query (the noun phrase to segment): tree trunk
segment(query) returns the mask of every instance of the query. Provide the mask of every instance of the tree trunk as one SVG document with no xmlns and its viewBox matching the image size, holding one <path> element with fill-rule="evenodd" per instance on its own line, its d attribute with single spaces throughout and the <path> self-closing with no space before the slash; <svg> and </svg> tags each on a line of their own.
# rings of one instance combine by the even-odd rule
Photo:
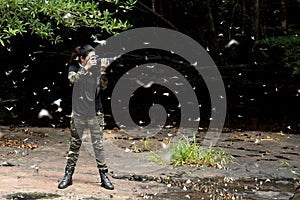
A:
<svg viewBox="0 0 300 200">
<path fill-rule="evenodd" d="M 156 7 L 155 0 L 152 0 L 152 12 L 155 13 L 156 11 Z"/>
<path fill-rule="evenodd" d="M 217 35 L 214 22 L 213 16 L 211 12 L 210 0 L 205 0 L 203 3 L 207 11 L 206 15 L 208 28 L 208 35 L 207 33 L 208 39 L 208 45 L 211 52 L 213 54 L 217 55 L 218 47 L 217 39 Z"/>
<path fill-rule="evenodd" d="M 159 1 L 160 11 L 160 15 L 163 16 L 164 16 L 164 12 L 163 1 L 161 0 Z"/>
<path fill-rule="evenodd" d="M 168 4 L 168 18 L 171 22 L 173 18 L 173 4 L 171 0 Z"/>
<path fill-rule="evenodd" d="M 242 0 L 242 4 L 241 2 L 242 6 L 242 14 L 243 18 L 242 19 L 243 22 L 242 25 L 243 23 L 242 28 L 242 32 L 245 32 L 246 21 L 247 15 L 246 4 L 246 0 Z"/>
<path fill-rule="evenodd" d="M 287 17 L 286 13 L 287 15 L 286 4 L 286 0 L 281 0 L 281 28 L 283 33 L 286 34 L 287 34 Z"/>
<path fill-rule="evenodd" d="M 256 41 L 259 40 L 260 36 L 260 29 L 259 12 L 259 0 L 252 0 L 252 7 L 251 5 L 252 9 L 251 15 L 252 27 L 252 33 L 255 38 Z"/>
<path fill-rule="evenodd" d="M 234 19 L 236 11 L 237 8 L 239 4 L 239 0 L 236 0 L 235 4 L 234 2 L 234 7 L 233 7 L 231 19 L 230 26 L 231 28 L 229 32 L 229 40 L 233 39 L 232 38 L 232 31 L 234 28 L 233 29 L 234 25 Z"/>
</svg>

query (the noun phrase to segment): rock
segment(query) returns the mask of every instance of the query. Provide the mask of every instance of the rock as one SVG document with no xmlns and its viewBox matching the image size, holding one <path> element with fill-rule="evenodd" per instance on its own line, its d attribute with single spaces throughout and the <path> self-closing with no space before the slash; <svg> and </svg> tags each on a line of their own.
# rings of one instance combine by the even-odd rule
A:
<svg viewBox="0 0 300 200">
<path fill-rule="evenodd" d="M 135 187 L 133 188 L 132 189 L 133 192 L 137 192 L 137 190 Z"/>
<path fill-rule="evenodd" d="M 283 192 L 267 191 L 257 191 L 256 193 L 257 197 L 260 197 L 262 199 L 270 199 L 285 200 L 290 198 L 293 194 L 288 192 Z"/>
<path fill-rule="evenodd" d="M 15 166 L 15 165 L 9 162 L 5 162 L 7 161 L 3 162 L 0 164 L 0 166 L 10 167 Z"/>
</svg>

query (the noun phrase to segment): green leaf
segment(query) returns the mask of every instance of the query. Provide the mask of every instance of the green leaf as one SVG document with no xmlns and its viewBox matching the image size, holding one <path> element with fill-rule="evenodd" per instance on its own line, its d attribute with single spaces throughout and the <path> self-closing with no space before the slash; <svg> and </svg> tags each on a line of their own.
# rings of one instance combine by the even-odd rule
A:
<svg viewBox="0 0 300 200">
<path fill-rule="evenodd" d="M 5 46 L 4 42 L 1 38 L 0 41 L 0 42 L 2 46 Z"/>
<path fill-rule="evenodd" d="M 41 37 L 41 38 L 56 42 L 61 42 L 61 36 L 65 36 L 70 32 L 64 30 L 76 31 L 81 27 L 85 27 L 93 29 L 96 32 L 101 32 L 104 30 L 109 33 L 113 34 L 123 29 L 127 29 L 131 26 L 127 22 L 112 16 L 116 13 L 111 13 L 107 8 L 103 11 L 99 10 L 101 2 L 89 1 L 65 0 L 47 0 L 49 1 L 41 0 L 36 1 L 14 0 L 1 0 L 0 7 L 1 12 L 0 16 L 0 32 L 6 35 L 1 37 L 2 42 L 0 43 L 3 45 L 13 37 L 20 35 L 27 32 Z M 107 0 L 103 3 L 108 2 L 114 4 L 109 8 L 112 10 L 117 10 L 122 6 L 132 7 L 134 0 L 125 1 L 113 0 Z M 70 13 L 71 17 L 64 17 L 68 13 Z"/>
</svg>

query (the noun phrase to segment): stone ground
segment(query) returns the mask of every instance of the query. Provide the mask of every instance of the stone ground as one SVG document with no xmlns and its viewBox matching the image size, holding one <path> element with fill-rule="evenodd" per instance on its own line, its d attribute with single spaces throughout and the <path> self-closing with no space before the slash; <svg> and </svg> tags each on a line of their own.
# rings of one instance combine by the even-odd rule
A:
<svg viewBox="0 0 300 200">
<path fill-rule="evenodd" d="M 137 134 L 133 137 L 124 131 L 114 130 L 106 130 L 104 140 L 111 179 L 116 188 L 112 192 L 99 186 L 99 176 L 87 136 L 82 149 L 80 155 L 73 179 L 73 185 L 62 191 L 56 188 L 63 175 L 66 162 L 66 154 L 68 149 L 69 129 L 62 129 L 31 127 L 13 128 L 2 126 L 0 130 L 0 199 L 90 199 L 204 199 L 287 199 L 292 198 L 299 183 L 300 169 L 300 134 L 290 134 L 266 132 L 238 132 L 222 133 L 216 146 L 232 154 L 235 158 L 234 162 L 218 168 L 212 167 L 181 167 L 159 163 L 154 163 L 149 160 L 150 152 L 145 150 L 145 141 L 141 141 Z M 169 130 L 164 133 L 150 137 L 149 146 L 154 148 L 163 150 L 162 155 L 167 158 L 171 155 L 168 149 L 160 148 L 161 142 L 175 132 Z M 300 199 L 299 190 L 293 199 Z M 205 134 L 200 132 L 199 136 L 203 138 Z"/>
</svg>

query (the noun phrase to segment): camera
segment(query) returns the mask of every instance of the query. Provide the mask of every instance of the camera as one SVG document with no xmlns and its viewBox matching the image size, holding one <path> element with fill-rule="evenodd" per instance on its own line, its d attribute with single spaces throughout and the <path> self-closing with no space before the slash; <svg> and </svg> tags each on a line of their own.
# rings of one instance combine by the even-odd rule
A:
<svg viewBox="0 0 300 200">
<path fill-rule="evenodd" d="M 115 60 L 119 58 L 121 56 L 115 57 L 101 57 L 97 55 L 93 55 L 92 57 L 91 55 L 91 60 L 96 60 L 97 62 L 101 62 L 102 59 L 106 59 L 110 65 L 114 60 Z"/>
</svg>

